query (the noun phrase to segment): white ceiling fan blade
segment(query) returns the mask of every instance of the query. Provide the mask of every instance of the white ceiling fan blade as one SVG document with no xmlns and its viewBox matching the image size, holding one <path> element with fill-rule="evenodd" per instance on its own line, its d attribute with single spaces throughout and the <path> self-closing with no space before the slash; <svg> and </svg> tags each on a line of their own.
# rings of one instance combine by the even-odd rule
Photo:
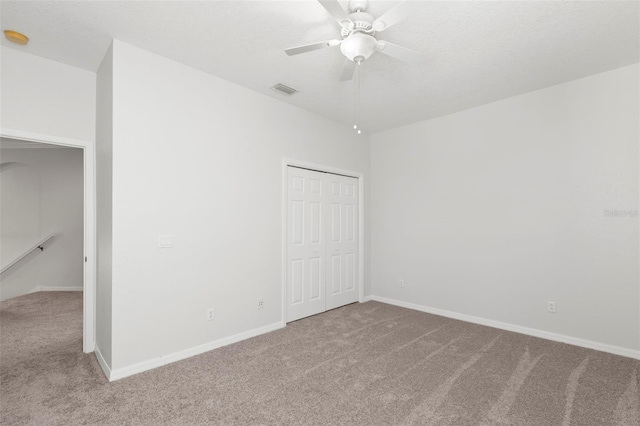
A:
<svg viewBox="0 0 640 426">
<path fill-rule="evenodd" d="M 349 17 L 346 12 L 338 2 L 337 0 L 317 0 L 325 9 L 341 26 L 345 27 L 349 25 L 350 21 Z"/>
<path fill-rule="evenodd" d="M 409 62 L 409 63 L 418 61 L 422 58 L 422 54 L 413 50 L 407 48 L 396 44 L 385 41 L 378 41 L 377 50 L 380 52 L 405 62 Z"/>
<path fill-rule="evenodd" d="M 338 45 L 343 41 L 339 40 L 328 40 L 330 41 L 325 41 L 289 48 L 285 50 L 285 53 L 290 56 L 299 54 L 311 51 L 322 49 L 328 47 L 333 47 Z"/>
<path fill-rule="evenodd" d="M 342 71 L 340 79 L 340 81 L 347 81 L 352 79 L 354 74 L 356 70 L 356 63 L 348 59 L 345 59 L 344 65 Z"/>
<path fill-rule="evenodd" d="M 383 31 L 400 21 L 410 16 L 423 7 L 424 7 L 424 2 L 413 0 L 405 0 L 405 1 L 396 6 L 385 13 L 373 22 L 372 26 L 374 31 Z"/>
</svg>

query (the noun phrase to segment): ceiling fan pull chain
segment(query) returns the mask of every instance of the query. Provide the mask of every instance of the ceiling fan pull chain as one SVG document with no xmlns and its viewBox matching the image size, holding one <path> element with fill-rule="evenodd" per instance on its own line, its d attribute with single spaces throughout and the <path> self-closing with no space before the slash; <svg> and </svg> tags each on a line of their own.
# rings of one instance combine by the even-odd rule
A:
<svg viewBox="0 0 640 426">
<path fill-rule="evenodd" d="M 354 122 L 355 120 L 354 128 L 358 134 L 361 134 L 361 129 L 359 128 L 360 116 L 360 68 L 362 61 L 356 61 L 355 86 L 355 91 L 354 114 Z"/>
</svg>

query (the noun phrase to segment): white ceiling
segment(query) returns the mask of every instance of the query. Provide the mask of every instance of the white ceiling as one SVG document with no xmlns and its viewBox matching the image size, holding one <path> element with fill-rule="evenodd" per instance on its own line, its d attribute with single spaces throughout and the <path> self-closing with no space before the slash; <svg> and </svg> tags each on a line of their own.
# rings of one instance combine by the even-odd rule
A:
<svg viewBox="0 0 640 426">
<path fill-rule="evenodd" d="M 451 113 L 534 90 L 638 62 L 640 47 L 640 1 L 423 1 L 425 7 L 401 23 L 377 35 L 378 37 L 424 53 L 423 61 L 410 65 L 377 53 L 362 64 L 361 127 L 373 132 Z M 278 1 L 21 1 L 2 0 L 0 27 L 25 33 L 31 40 L 27 46 L 17 46 L 2 38 L 3 45 L 91 71 L 96 71 L 112 37 L 175 60 L 267 95 L 347 124 L 353 124 L 354 83 L 338 81 L 344 59 L 337 48 L 329 48 L 290 57 L 283 52 L 285 48 L 339 37 L 340 27 L 315 0 Z M 368 11 L 376 17 L 396 5 L 397 1 L 372 1 Z M 273 91 L 269 87 L 280 82 L 302 91 L 290 98 Z M 345 9 L 348 1 L 340 0 Z"/>
</svg>

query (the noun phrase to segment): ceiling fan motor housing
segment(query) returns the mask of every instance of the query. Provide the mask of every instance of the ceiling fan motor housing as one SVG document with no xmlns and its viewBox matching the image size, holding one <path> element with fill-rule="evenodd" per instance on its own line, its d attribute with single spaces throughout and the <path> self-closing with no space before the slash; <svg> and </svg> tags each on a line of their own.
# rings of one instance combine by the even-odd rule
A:
<svg viewBox="0 0 640 426">
<path fill-rule="evenodd" d="M 350 25 L 342 28 L 341 33 L 342 37 L 346 38 L 353 34 L 357 32 L 363 32 L 372 35 L 375 33 L 372 30 L 373 27 L 372 24 L 374 20 L 373 16 L 365 12 L 357 11 L 349 15 Z"/>
<path fill-rule="evenodd" d="M 368 58 L 376 51 L 378 42 L 373 36 L 357 32 L 349 36 L 341 43 L 340 47 L 342 54 L 350 60 L 356 62 L 362 62 Z"/>
</svg>

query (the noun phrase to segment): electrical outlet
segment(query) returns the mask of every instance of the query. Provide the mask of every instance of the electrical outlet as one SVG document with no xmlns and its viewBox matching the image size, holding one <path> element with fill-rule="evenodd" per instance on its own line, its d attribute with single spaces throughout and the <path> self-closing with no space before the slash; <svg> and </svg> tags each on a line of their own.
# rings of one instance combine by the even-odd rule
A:
<svg viewBox="0 0 640 426">
<path fill-rule="evenodd" d="M 402 280 L 399 280 L 399 286 L 402 288 L 404 288 L 404 280 L 400 279 Z"/>
<path fill-rule="evenodd" d="M 264 306 L 264 299 L 262 298 L 258 298 L 257 304 L 257 308 L 260 309 L 262 309 Z"/>
<path fill-rule="evenodd" d="M 554 301 L 548 301 L 547 304 L 547 311 L 550 313 L 556 313 L 556 302 Z"/>
<path fill-rule="evenodd" d="M 207 311 L 207 319 L 208 321 L 212 321 L 214 318 L 214 310 L 213 308 L 209 308 Z"/>
</svg>

